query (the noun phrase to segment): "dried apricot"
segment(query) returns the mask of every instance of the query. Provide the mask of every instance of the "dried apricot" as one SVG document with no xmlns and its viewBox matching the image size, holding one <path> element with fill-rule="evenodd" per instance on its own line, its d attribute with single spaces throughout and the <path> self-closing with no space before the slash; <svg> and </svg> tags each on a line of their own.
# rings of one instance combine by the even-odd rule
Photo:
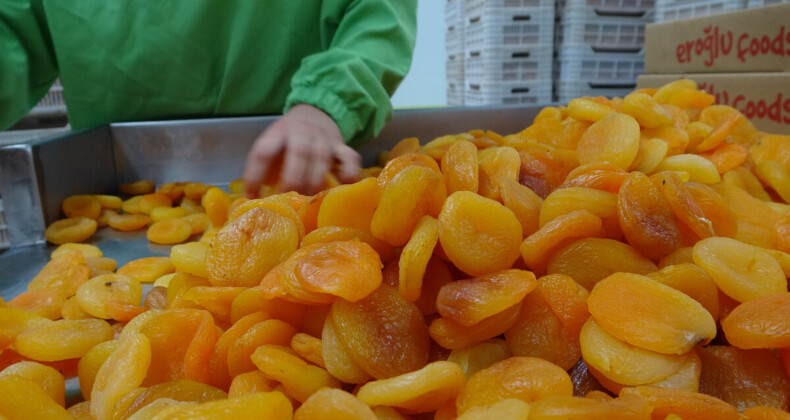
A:
<svg viewBox="0 0 790 420">
<path fill-rule="evenodd" d="M 593 369 L 608 379 L 622 385 L 639 385 L 655 383 L 665 379 L 677 371 L 685 363 L 689 356 L 664 354 L 643 349 L 629 344 L 614 337 L 601 327 L 594 319 L 590 317 L 585 324 L 580 333 L 581 352 L 585 362 L 589 369 Z"/>
<path fill-rule="evenodd" d="M 438 170 L 434 170 L 421 166 L 410 166 L 397 173 L 384 187 L 379 204 L 374 213 L 370 226 L 371 233 L 376 237 L 383 240 L 393 246 L 400 246 L 406 244 L 411 235 L 414 228 L 422 216 L 427 215 L 435 217 L 439 214 L 446 197 L 446 191 L 443 180 Z M 378 183 L 382 182 L 383 171 Z"/>
<path fill-rule="evenodd" d="M 737 240 L 723 237 L 713 237 L 697 242 L 693 249 L 694 262 L 706 271 L 716 283 L 720 290 L 736 300 L 744 302 L 768 295 L 787 292 L 787 281 L 781 266 L 771 255 L 757 247 L 743 243 Z"/>
<path fill-rule="evenodd" d="M 324 243 L 338 241 L 358 240 L 371 246 L 379 255 L 383 263 L 388 263 L 395 259 L 395 252 L 394 248 L 385 242 L 372 236 L 367 230 L 340 226 L 328 226 L 315 229 L 303 238 L 300 247 L 306 247 L 318 243 Z"/>
<path fill-rule="evenodd" d="M 70 251 L 78 251 L 86 258 L 98 258 L 103 256 L 102 252 L 97 246 L 89 244 L 77 243 L 66 243 L 59 246 L 50 254 L 50 258 L 53 259 Z"/>
<path fill-rule="evenodd" d="M 440 291 L 437 298 L 437 308 L 440 315 L 447 320 L 462 326 L 472 326 L 489 317 L 495 315 L 520 302 L 526 294 L 534 290 L 536 283 L 534 274 L 528 271 L 512 269 L 498 272 L 470 279 L 454 281 L 443 286 Z"/>
<path fill-rule="evenodd" d="M 679 291 L 643 276 L 626 273 L 616 273 L 599 282 L 592 290 L 587 302 L 591 314 L 600 326 L 615 337 L 632 345 L 657 352 L 669 354 L 684 354 L 697 345 L 709 342 L 716 334 L 716 324 L 708 311 L 698 302 Z"/>
<path fill-rule="evenodd" d="M 547 274 L 563 274 L 568 276 L 588 290 L 592 290 L 597 282 L 616 272 L 626 272 L 645 275 L 656 270 L 656 265 L 627 244 L 612 239 L 602 238 L 585 238 L 572 242 L 556 251 L 549 259 L 547 267 Z"/>
<path fill-rule="evenodd" d="M 152 223 L 146 234 L 147 239 L 153 243 L 169 245 L 181 243 L 187 240 L 192 234 L 192 226 L 185 220 L 178 218 L 171 218 Z"/>
<path fill-rule="evenodd" d="M 452 262 L 460 269 L 470 275 L 481 275 L 510 268 L 518 257 L 518 245 L 521 240 L 521 226 L 512 211 L 497 202 L 467 191 L 458 191 L 448 197 L 438 218 L 439 224 L 439 238 L 442 248 Z"/>
<path fill-rule="evenodd" d="M 422 287 L 423 279 L 427 266 L 428 262 L 432 255 L 439 238 L 439 225 L 435 218 L 428 216 L 423 216 L 415 227 L 411 237 L 406 245 L 404 246 L 399 259 L 399 291 L 406 300 L 414 302 L 419 298 Z"/>
<path fill-rule="evenodd" d="M 18 335 L 14 344 L 17 351 L 24 356 L 40 361 L 55 361 L 71 359 L 82 357 L 95 345 L 113 339 L 113 332 L 108 323 L 102 320 L 92 319 L 84 319 L 82 320 L 60 320 L 27 329 Z"/>
<path fill-rule="evenodd" d="M 397 407 L 408 413 L 430 412 L 436 410 L 449 400 L 455 399 L 466 383 L 466 377 L 459 366 L 451 362 L 438 361 L 429 364 L 419 370 L 391 378 L 368 382 L 359 389 L 357 396 L 363 402 L 371 406 L 379 405 Z"/>
<path fill-rule="evenodd" d="M 205 257 L 205 263 L 211 283 L 218 286 L 241 286 L 250 287 L 259 283 L 271 268 L 283 261 L 297 249 L 299 239 L 297 229 L 293 221 L 280 215 L 272 209 L 258 207 L 247 211 L 237 219 L 230 222 L 220 229 L 213 239 Z"/>
<path fill-rule="evenodd" d="M 150 420 L 184 420 L 200 418 L 222 420 L 252 420 L 262 418 L 273 420 L 287 420 L 292 418 L 293 407 L 290 401 L 281 392 L 257 392 L 252 394 L 230 399 L 225 399 L 194 404 L 177 404 L 166 408 L 154 416 Z"/>
<path fill-rule="evenodd" d="M 74 195 L 64 199 L 61 206 L 63 211 L 67 218 L 83 217 L 96 220 L 100 215 L 102 207 L 99 201 L 93 195 Z"/>
<path fill-rule="evenodd" d="M 97 373 L 91 392 L 91 413 L 96 419 L 101 420 L 112 419 L 115 405 L 124 395 L 138 387 L 142 382 L 148 369 L 152 352 L 148 339 L 143 334 L 133 333 L 120 341 L 117 347 L 102 364 Z"/>
<path fill-rule="evenodd" d="M 63 407 L 65 404 L 65 382 L 62 374 L 57 370 L 49 366 L 30 361 L 22 361 L 9 366 L 0 371 L 0 379 L 11 376 L 24 379 L 29 380 L 35 383 L 57 403 Z"/>
<path fill-rule="evenodd" d="M 590 126 L 581 137 L 578 143 L 576 151 L 578 153 L 580 164 L 609 162 L 623 169 L 627 169 L 636 158 L 639 148 L 639 125 L 635 119 L 627 114 L 611 113 Z"/>
<path fill-rule="evenodd" d="M 116 214 L 110 216 L 108 219 L 108 223 L 111 228 L 122 231 L 132 231 L 141 230 L 151 222 L 151 218 L 147 215 L 135 214 Z"/>
<path fill-rule="evenodd" d="M 93 278 L 80 285 L 76 292 L 77 300 L 81 308 L 88 313 L 98 318 L 108 319 L 109 317 L 105 310 L 105 304 L 110 301 L 117 300 L 135 305 L 141 304 L 142 295 L 142 289 L 139 281 L 125 275 L 113 274 L 105 274 Z"/>
<path fill-rule="evenodd" d="M 227 396 L 230 398 L 236 398 L 257 392 L 268 392 L 273 390 L 275 382 L 266 378 L 262 372 L 255 370 L 257 371 L 248 372 L 235 376 L 232 381 Z"/>
<path fill-rule="evenodd" d="M 391 287 L 383 285 L 364 299 L 354 302 L 348 302 L 344 300 L 337 300 L 332 306 L 332 314 L 340 340 L 356 362 L 375 379 L 387 378 L 413 371 L 422 367 L 427 363 L 429 340 L 428 332 L 423 317 L 414 304 L 405 300 Z"/>
<path fill-rule="evenodd" d="M 94 234 L 97 228 L 97 221 L 84 217 L 75 217 L 59 220 L 54 222 L 48 226 L 44 233 L 46 240 L 55 244 L 62 244 L 74 242 L 81 242 L 87 239 Z"/>
<path fill-rule="evenodd" d="M 286 346 L 290 344 L 292 337 L 298 332 L 295 328 L 284 322 L 276 319 L 269 319 L 251 326 L 247 331 L 232 343 L 228 350 L 227 357 L 228 369 L 231 377 L 235 376 L 239 374 L 256 370 L 255 366 L 249 358 L 257 348 L 263 345 L 271 345 Z"/>
<path fill-rule="evenodd" d="M 291 396 L 303 403 L 314 393 L 324 387 L 339 388 L 340 382 L 323 369 L 307 363 L 294 354 L 286 347 L 265 344 L 257 348 L 251 357 L 252 362 L 262 371 L 267 378 L 280 382 Z"/>
<path fill-rule="evenodd" d="M 551 363 L 541 359 L 529 357 L 512 357 L 495 364 L 472 375 L 460 393 L 456 401 L 459 415 L 474 407 L 484 406 L 510 398 L 516 398 L 526 402 L 532 402 L 548 396 L 571 396 L 573 392 L 573 386 L 567 373 L 559 367 Z"/>
<path fill-rule="evenodd" d="M 119 190 L 122 194 L 129 195 L 138 195 L 152 193 L 155 188 L 155 182 L 148 180 L 140 180 L 134 182 L 122 184 L 118 186 Z"/>
<path fill-rule="evenodd" d="M 647 176 L 640 172 L 632 172 L 627 175 L 618 195 L 618 214 L 622 230 L 629 243 L 642 254 L 652 259 L 658 259 L 669 254 L 681 246 L 680 230 L 671 207 L 662 193 L 650 180 Z"/>
<path fill-rule="evenodd" d="M 367 231 L 371 226 L 371 221 L 378 205 L 381 194 L 381 190 L 375 178 L 368 178 L 354 184 L 340 186 L 329 190 L 321 203 L 317 218 L 317 227 L 338 226 L 355 228 Z"/>
<path fill-rule="evenodd" d="M 490 317 L 484 319 L 472 326 L 467 327 L 459 325 L 443 318 L 439 318 L 433 321 L 429 328 L 430 337 L 442 347 L 448 349 L 460 349 L 497 336 L 503 333 L 511 327 L 516 321 L 519 315 L 522 304 L 520 302 Z"/>
<path fill-rule="evenodd" d="M 547 304 L 541 294 L 536 291 L 527 295 L 524 300 L 518 318 L 512 326 L 505 331 L 505 338 L 515 356 L 522 356 L 539 357 L 555 364 L 565 369 L 571 368 L 581 357 L 578 338 L 579 330 L 574 331 L 564 327 L 564 325 Z"/>
<path fill-rule="evenodd" d="M 648 404 L 653 410 L 651 415 L 653 419 L 663 419 L 674 413 L 683 419 L 704 419 L 713 418 L 723 420 L 736 420 L 741 417 L 735 407 L 714 397 L 700 393 L 680 390 L 662 388 L 653 386 L 640 386 L 632 388 L 624 388 L 620 394 L 620 398 L 627 397 L 641 397 L 647 400 Z"/>
<path fill-rule="evenodd" d="M 743 349 L 766 348 L 775 348 L 790 347 L 790 292 L 763 296 L 739 305 L 721 322 L 722 329 L 731 344 Z"/>
<path fill-rule="evenodd" d="M 225 392 L 214 387 L 198 382 L 182 379 L 180 379 L 153 385 L 135 394 L 127 394 L 116 407 L 116 413 L 114 417 L 126 418 L 130 417 L 144 407 L 160 399 L 164 398 L 180 402 L 199 403 L 227 398 L 229 396 Z M 124 410 L 118 410 L 122 404 L 126 407 Z M 135 396 L 128 401 L 124 401 L 131 395 Z"/>
<path fill-rule="evenodd" d="M 718 319 L 719 309 L 718 288 L 709 275 L 699 267 L 690 263 L 682 263 L 675 265 L 669 265 L 657 271 L 645 274 L 650 278 L 672 288 L 682 292 L 698 302 L 710 313 L 714 320 Z"/>
<path fill-rule="evenodd" d="M 377 416 L 373 412 L 370 407 L 353 395 L 338 389 L 321 389 L 309 397 L 294 413 L 293 420 L 331 419 L 372 420 L 376 420 Z"/>
<path fill-rule="evenodd" d="M 477 192 L 478 188 L 478 151 L 474 144 L 466 140 L 458 140 L 448 147 L 441 159 L 441 168 L 448 191 L 451 194 L 456 191 L 466 191 Z"/>
<path fill-rule="evenodd" d="M 602 219 L 586 210 L 575 210 L 557 217 L 544 225 L 536 232 L 525 239 L 520 246 L 520 253 L 526 265 L 534 271 L 541 272 L 545 271 L 548 258 L 558 249 L 568 243 L 580 238 L 600 235 L 602 228 Z"/>
<path fill-rule="evenodd" d="M 324 360 L 326 370 L 335 377 L 345 383 L 363 383 L 369 380 L 371 377 L 352 357 L 349 351 L 342 342 L 338 334 L 336 325 L 331 314 L 326 317 L 321 336 L 322 338 L 322 359 Z"/>
<path fill-rule="evenodd" d="M 47 288 L 24 292 L 7 302 L 7 307 L 24 310 L 54 320 L 61 318 L 61 311 L 66 299 L 61 291 Z"/>
<path fill-rule="evenodd" d="M 153 283 L 158 277 L 175 272 L 175 268 L 168 257 L 145 257 L 128 262 L 117 270 L 116 274 L 125 275 L 135 279 L 141 283 Z"/>
<path fill-rule="evenodd" d="M 37 383 L 24 378 L 11 375 L 0 378 L 0 392 L 3 396 L 0 400 L 0 415 L 9 419 L 25 419 L 30 418 L 60 420 L 67 420 L 72 418 L 63 406 L 54 401 Z"/>
<path fill-rule="evenodd" d="M 206 256 L 210 248 L 210 244 L 203 242 L 189 242 L 182 244 L 176 245 L 171 248 L 170 255 L 170 261 L 175 268 L 179 271 L 203 278 L 209 278 L 209 273 L 206 264 Z"/>
</svg>

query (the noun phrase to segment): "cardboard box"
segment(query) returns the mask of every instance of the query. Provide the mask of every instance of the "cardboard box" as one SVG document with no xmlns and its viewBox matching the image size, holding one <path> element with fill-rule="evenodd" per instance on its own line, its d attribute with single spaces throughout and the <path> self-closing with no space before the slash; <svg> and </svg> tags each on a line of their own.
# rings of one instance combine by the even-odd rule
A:
<svg viewBox="0 0 790 420">
<path fill-rule="evenodd" d="M 645 73 L 662 73 L 666 74 L 689 73 L 790 71 L 790 4 L 780 4 L 772 6 L 752 9 L 698 18 L 647 25 L 645 45 Z"/>
<path fill-rule="evenodd" d="M 663 75 L 642 75 L 638 77 L 637 88 L 657 88 L 669 82 L 682 78 L 686 78 L 696 81 L 700 89 L 705 90 L 716 97 L 716 103 L 731 106 L 737 109 L 747 117 L 761 131 L 778 134 L 790 134 L 790 73 L 707 73 L 709 74 Z"/>
</svg>

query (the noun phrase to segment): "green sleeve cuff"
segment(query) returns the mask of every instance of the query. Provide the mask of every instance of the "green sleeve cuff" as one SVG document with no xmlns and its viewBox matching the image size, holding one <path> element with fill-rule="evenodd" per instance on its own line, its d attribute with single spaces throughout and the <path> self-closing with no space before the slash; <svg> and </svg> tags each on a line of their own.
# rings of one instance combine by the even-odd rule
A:
<svg viewBox="0 0 790 420">
<path fill-rule="evenodd" d="M 297 86 L 292 89 L 287 99 L 283 112 L 287 112 L 293 106 L 301 103 L 311 105 L 320 109 L 329 115 L 335 122 L 338 126 L 346 143 L 350 142 L 361 126 L 356 115 L 350 111 L 342 99 L 335 93 L 319 86 Z"/>
</svg>

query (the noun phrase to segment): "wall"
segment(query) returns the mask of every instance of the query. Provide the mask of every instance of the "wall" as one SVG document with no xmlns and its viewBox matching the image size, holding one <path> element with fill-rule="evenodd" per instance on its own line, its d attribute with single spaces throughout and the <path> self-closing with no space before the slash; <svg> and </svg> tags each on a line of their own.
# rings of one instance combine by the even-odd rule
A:
<svg viewBox="0 0 790 420">
<path fill-rule="evenodd" d="M 419 0 L 418 7 L 418 22 L 416 46 L 410 71 L 392 98 L 393 105 L 398 108 L 446 106 L 445 46 L 444 39 L 444 0 Z"/>
</svg>

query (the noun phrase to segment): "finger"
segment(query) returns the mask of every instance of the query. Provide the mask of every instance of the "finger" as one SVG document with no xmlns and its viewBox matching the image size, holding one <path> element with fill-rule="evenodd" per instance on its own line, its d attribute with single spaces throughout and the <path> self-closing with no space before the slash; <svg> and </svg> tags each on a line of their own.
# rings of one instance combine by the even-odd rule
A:
<svg viewBox="0 0 790 420">
<path fill-rule="evenodd" d="M 284 163 L 280 179 L 280 192 L 296 191 L 298 192 L 303 191 L 307 184 L 307 164 L 311 161 L 312 153 L 311 146 L 306 136 L 300 135 L 296 135 L 286 140 L 285 156 Z"/>
<path fill-rule="evenodd" d="M 272 162 L 282 150 L 284 141 L 284 137 L 270 130 L 266 130 L 255 142 L 248 154 L 243 177 L 245 185 L 245 195 L 249 198 L 257 198 L 259 194 L 260 188 L 267 174 Z"/>
<path fill-rule="evenodd" d="M 346 144 L 339 144 L 334 147 L 334 155 L 340 162 L 340 168 L 338 174 L 338 176 L 341 182 L 348 183 L 354 182 L 358 180 L 360 175 L 362 159 L 360 154 Z"/>
<path fill-rule="evenodd" d="M 306 192 L 309 196 L 319 192 L 324 183 L 324 177 L 329 168 L 332 158 L 330 149 L 324 141 L 315 141 L 312 153 L 312 158 L 307 167 L 307 187 Z"/>
</svg>

